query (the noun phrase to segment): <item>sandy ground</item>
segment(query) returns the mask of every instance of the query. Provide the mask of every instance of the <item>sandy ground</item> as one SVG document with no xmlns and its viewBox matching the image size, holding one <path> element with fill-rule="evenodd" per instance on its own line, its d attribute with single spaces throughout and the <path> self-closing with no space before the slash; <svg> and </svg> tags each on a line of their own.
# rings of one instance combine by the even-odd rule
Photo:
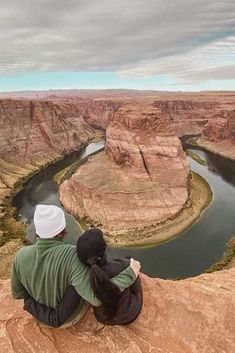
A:
<svg viewBox="0 0 235 353">
<path fill-rule="evenodd" d="M 184 209 L 173 218 L 166 221 L 158 225 L 154 225 L 139 231 L 136 230 L 128 233 L 115 235 L 114 233 L 106 237 L 107 242 L 115 246 L 149 246 L 161 243 L 171 239 L 179 235 L 193 224 L 200 216 L 203 211 L 209 204 L 212 199 L 212 192 L 208 183 L 201 177 L 193 172 L 191 184 L 190 196 Z"/>
</svg>

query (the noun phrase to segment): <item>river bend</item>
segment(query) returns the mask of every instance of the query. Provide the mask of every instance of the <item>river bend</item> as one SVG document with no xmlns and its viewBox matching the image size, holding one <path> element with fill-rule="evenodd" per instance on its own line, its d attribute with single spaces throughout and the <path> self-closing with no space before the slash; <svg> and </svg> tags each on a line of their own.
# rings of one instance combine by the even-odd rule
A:
<svg viewBox="0 0 235 353">
<path fill-rule="evenodd" d="M 222 257 L 226 247 L 226 244 L 235 233 L 235 162 L 226 159 L 209 152 L 204 151 L 200 149 L 195 150 L 186 146 L 184 148 L 195 152 L 207 161 L 207 166 L 203 166 L 190 157 L 191 169 L 199 174 L 209 182 L 213 192 L 213 201 L 203 213 L 200 219 L 178 237 L 160 245 L 147 248 L 110 248 L 109 253 L 112 258 L 128 255 L 131 255 L 141 261 L 141 271 L 153 277 L 170 278 L 195 276 L 203 272 Z M 81 152 L 74 152 L 62 160 L 55 163 L 31 178 L 24 186 L 22 190 L 13 198 L 13 205 L 17 207 L 19 219 L 29 224 L 27 232 L 29 238 L 34 241 L 33 228 L 31 223 L 35 207 L 39 203 L 60 205 L 58 197 L 58 187 L 53 178 L 55 174 L 75 161 L 103 148 L 104 146 L 104 140 L 97 143 L 91 143 Z M 77 226 L 76 222 L 72 216 L 66 213 L 67 222 L 69 233 L 67 241 L 74 243 L 81 232 Z"/>
</svg>

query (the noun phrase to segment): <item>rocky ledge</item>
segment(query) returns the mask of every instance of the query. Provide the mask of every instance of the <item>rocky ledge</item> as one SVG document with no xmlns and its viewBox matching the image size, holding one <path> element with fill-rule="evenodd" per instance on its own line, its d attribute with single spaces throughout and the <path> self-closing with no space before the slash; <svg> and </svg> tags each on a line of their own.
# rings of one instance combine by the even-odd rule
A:
<svg viewBox="0 0 235 353">
<path fill-rule="evenodd" d="M 229 353 L 235 352 L 235 266 L 231 269 L 203 275 L 197 277 L 179 281 L 173 281 L 149 278 L 145 275 L 141 275 L 144 293 L 144 303 L 142 311 L 137 320 L 128 326 L 116 326 L 110 327 L 102 325 L 96 321 L 91 308 L 82 321 L 74 327 L 66 329 L 52 329 L 39 326 L 30 315 L 22 310 L 22 301 L 13 301 L 10 292 L 10 280 L 0 280 L 0 352 L 15 353 L 21 352 L 28 353 L 56 353 L 75 352 L 90 353 L 94 352 L 101 353 Z"/>
<path fill-rule="evenodd" d="M 165 220 L 174 216 L 183 208 L 188 198 L 188 181 L 190 169 L 180 141 L 174 133 L 169 121 L 159 109 L 144 105 L 140 106 L 128 104 L 117 112 L 112 123 L 108 127 L 106 133 L 106 143 L 105 152 L 92 157 L 85 165 L 81 166 L 73 176 L 62 184 L 60 188 L 60 199 L 65 208 L 77 218 L 88 218 L 110 231 L 124 232 L 134 228 L 142 228 Z"/>
</svg>

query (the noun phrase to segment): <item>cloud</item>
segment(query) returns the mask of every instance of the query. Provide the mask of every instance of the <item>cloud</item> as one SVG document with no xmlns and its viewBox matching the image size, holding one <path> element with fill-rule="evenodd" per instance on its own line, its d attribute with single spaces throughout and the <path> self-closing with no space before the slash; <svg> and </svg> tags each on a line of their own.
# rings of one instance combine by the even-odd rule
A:
<svg viewBox="0 0 235 353">
<path fill-rule="evenodd" d="M 111 71 L 116 72 L 121 76 L 129 76 L 168 75 L 182 81 L 188 82 L 199 81 L 204 78 L 229 78 L 234 72 L 235 2 L 231 0 L 218 1 L 212 0 L 172 0 L 168 1 L 160 0 L 56 0 L 20 0 L 3 0 L 1 4 L 0 21 L 0 75 L 6 75 L 26 72 L 69 71 Z"/>
<path fill-rule="evenodd" d="M 235 36 L 229 36 L 225 38 L 215 40 L 208 44 L 202 45 L 188 51 L 182 55 L 181 53 L 153 60 L 146 60 L 134 65 L 127 66 L 118 73 L 121 77 L 146 77 L 155 76 L 163 74 L 173 77 L 176 81 L 171 84 L 176 85 L 183 83 L 188 84 L 201 82 L 207 80 L 227 80 L 235 78 Z"/>
</svg>

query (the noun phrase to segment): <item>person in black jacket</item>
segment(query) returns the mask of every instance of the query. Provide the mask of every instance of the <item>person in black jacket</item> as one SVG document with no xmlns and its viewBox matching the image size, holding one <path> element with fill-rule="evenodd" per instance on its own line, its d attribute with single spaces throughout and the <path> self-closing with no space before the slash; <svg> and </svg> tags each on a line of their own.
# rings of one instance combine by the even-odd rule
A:
<svg viewBox="0 0 235 353">
<path fill-rule="evenodd" d="M 93 308 L 96 319 L 100 322 L 106 325 L 121 325 L 128 324 L 135 320 L 139 314 L 141 310 L 143 302 L 143 297 L 141 283 L 139 276 L 133 284 L 128 288 L 121 292 L 120 290 L 110 279 L 122 271 L 129 266 L 132 259 L 124 258 L 109 261 L 107 260 L 106 251 L 107 246 L 101 230 L 94 228 L 84 232 L 77 242 L 77 253 L 81 262 L 91 267 L 90 279 L 93 290 L 97 298 L 101 301 L 101 305 Z M 71 315 L 79 303 L 80 297 L 74 288 L 70 286 L 61 300 L 55 309 L 53 309 L 38 303 L 25 291 L 24 309 L 32 315 L 38 320 L 43 323 L 55 327 L 60 327 Z"/>
</svg>

